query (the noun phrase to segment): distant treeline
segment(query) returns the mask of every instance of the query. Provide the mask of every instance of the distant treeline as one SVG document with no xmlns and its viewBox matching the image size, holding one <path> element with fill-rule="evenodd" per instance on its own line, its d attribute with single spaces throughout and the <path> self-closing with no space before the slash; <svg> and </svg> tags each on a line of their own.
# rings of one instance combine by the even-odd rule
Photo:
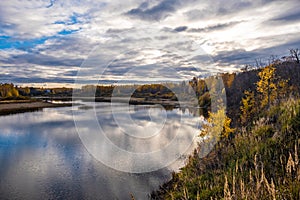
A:
<svg viewBox="0 0 300 200">
<path fill-rule="evenodd" d="M 164 99 L 177 101 L 179 99 L 184 100 L 182 99 L 188 100 L 192 97 L 195 98 L 199 98 L 209 91 L 208 90 L 204 80 L 193 78 L 193 80 L 185 82 L 177 83 L 148 84 L 142 85 L 116 85 L 102 86 L 104 85 L 99 86 L 89 85 L 84 86 L 80 89 L 75 90 L 74 92 L 77 96 L 90 97 L 88 96 L 103 97 L 112 97 L 110 96 L 119 97 L 126 97 L 129 95 L 134 98 L 155 99 Z"/>
<path fill-rule="evenodd" d="M 0 98 L 4 100 L 15 99 L 21 99 L 39 96 L 54 96 L 67 97 L 71 97 L 72 95 L 72 89 L 70 88 L 52 88 L 50 89 L 44 88 L 24 87 L 16 86 L 12 83 L 0 83 Z"/>
</svg>

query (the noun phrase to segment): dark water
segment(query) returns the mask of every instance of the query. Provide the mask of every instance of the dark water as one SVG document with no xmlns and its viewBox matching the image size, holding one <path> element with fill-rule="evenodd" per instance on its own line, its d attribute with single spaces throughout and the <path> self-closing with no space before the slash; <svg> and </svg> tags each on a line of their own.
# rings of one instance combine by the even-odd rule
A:
<svg viewBox="0 0 300 200">
<path fill-rule="evenodd" d="M 73 108 L 68 107 L 62 108 L 51 108 L 36 112 L 31 112 L 0 117 L 0 199 L 130 199 L 130 193 L 137 199 L 147 199 L 148 194 L 154 189 L 170 178 L 170 170 L 176 170 L 180 165 L 177 164 L 152 172 L 138 174 L 132 173 L 121 172 L 108 167 L 95 159 L 87 150 L 81 141 L 76 131 L 74 123 L 72 109 L 77 109 L 83 112 L 90 109 L 90 106 L 81 106 Z M 141 112 L 148 109 L 141 106 L 134 106 L 132 116 L 135 120 L 144 122 L 150 119 L 141 114 Z M 102 109 L 97 115 L 100 120 L 108 118 L 102 108 L 106 106 L 106 103 L 97 103 L 98 107 Z M 177 109 L 170 111 L 165 111 L 162 113 L 182 112 Z M 157 114 L 160 115 L 162 111 L 157 108 Z M 114 132 L 114 127 L 109 131 Z M 110 125 L 106 125 L 106 130 Z"/>
</svg>

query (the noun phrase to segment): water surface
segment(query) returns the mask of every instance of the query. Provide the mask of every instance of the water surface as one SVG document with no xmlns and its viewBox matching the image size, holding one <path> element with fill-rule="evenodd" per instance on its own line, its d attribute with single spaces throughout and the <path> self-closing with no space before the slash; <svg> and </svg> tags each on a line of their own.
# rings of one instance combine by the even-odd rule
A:
<svg viewBox="0 0 300 200">
<path fill-rule="evenodd" d="M 138 174 L 121 172 L 108 167 L 97 160 L 88 151 L 78 136 L 74 122 L 72 108 L 84 113 L 91 109 L 95 109 L 96 116 L 108 134 L 108 137 L 118 145 L 128 150 L 136 150 L 137 146 L 134 145 L 134 141 L 124 140 L 118 134 L 119 129 L 112 122 L 110 112 L 106 112 L 106 108 L 111 103 L 96 103 L 96 106 L 85 103 L 88 105 L 74 107 L 54 108 L 48 108 L 41 111 L 24 113 L 5 116 L 0 116 L 0 199 L 130 199 L 130 193 L 137 199 L 146 199 L 148 194 L 170 178 L 170 171 L 179 167 L 178 163 L 153 172 Z M 169 116 L 174 117 L 179 113 L 183 114 L 183 111 L 178 109 L 167 111 L 158 107 L 151 107 L 151 116 L 157 116 L 154 120 L 149 118 L 149 107 L 141 106 L 130 106 L 132 113 L 131 118 L 142 126 L 146 123 L 152 123 L 151 126 L 162 117 Z M 146 144 L 138 150 L 143 151 L 150 149 L 155 150 L 156 147 L 150 144 Z M 117 105 L 121 114 L 123 109 L 122 105 Z M 188 112 L 185 112 L 186 115 L 193 115 Z M 195 131 L 199 127 L 194 127 Z"/>
</svg>

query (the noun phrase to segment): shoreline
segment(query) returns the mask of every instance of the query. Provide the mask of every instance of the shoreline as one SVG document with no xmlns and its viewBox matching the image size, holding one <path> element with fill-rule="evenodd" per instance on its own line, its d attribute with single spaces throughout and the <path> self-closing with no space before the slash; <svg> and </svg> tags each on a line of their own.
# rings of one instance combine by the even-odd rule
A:
<svg viewBox="0 0 300 200">
<path fill-rule="evenodd" d="M 47 102 L 42 101 L 26 100 L 15 100 L 11 101 L 4 101 L 0 102 L 0 116 L 14 114 L 27 112 L 31 112 L 41 110 L 44 108 L 50 108 L 61 107 L 72 106 L 72 103 L 64 103 L 58 104 Z"/>
<path fill-rule="evenodd" d="M 50 100 L 56 100 L 64 102 L 65 101 L 72 101 L 72 98 L 49 98 L 45 98 L 25 100 L 8 100 L 0 101 L 0 116 L 20 113 L 37 111 L 46 108 L 65 107 L 74 105 L 72 103 L 57 103 L 47 102 Z M 186 107 L 184 108 L 193 107 L 195 106 L 190 102 L 184 102 L 181 104 L 177 101 L 165 99 L 155 99 L 135 98 L 131 98 L 128 102 L 128 98 L 117 97 L 112 101 L 118 103 L 129 103 L 130 105 L 154 105 L 158 104 L 166 108 Z M 98 97 L 96 98 L 82 97 L 73 98 L 73 99 L 85 101 L 106 102 L 112 102 L 110 97 Z M 200 106 L 196 108 L 201 108 Z"/>
<path fill-rule="evenodd" d="M 132 105 L 157 105 L 155 104 L 161 105 L 165 107 L 173 106 L 174 107 L 194 107 L 196 106 L 198 108 L 205 109 L 205 107 L 201 107 L 195 102 L 183 101 L 185 102 L 180 102 L 176 100 L 160 98 L 155 98 L 135 97 L 131 97 L 129 101 L 127 97 L 113 97 L 113 101 L 111 97 L 80 97 L 76 96 L 74 97 L 46 97 L 42 97 L 39 99 L 54 101 L 52 100 L 63 101 L 68 101 L 81 100 L 84 102 L 109 102 L 122 103 L 126 103 Z"/>
</svg>

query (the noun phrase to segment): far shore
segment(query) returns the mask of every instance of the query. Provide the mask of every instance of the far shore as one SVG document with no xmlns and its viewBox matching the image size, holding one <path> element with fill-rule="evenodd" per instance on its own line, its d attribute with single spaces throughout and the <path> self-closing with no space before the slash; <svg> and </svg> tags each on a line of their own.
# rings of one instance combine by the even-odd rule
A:
<svg viewBox="0 0 300 200">
<path fill-rule="evenodd" d="M 6 101 L 0 101 L 0 115 L 6 115 L 19 113 L 36 111 L 40 110 L 44 108 L 63 107 L 68 106 L 72 106 L 72 103 L 61 103 L 59 104 L 42 101 L 32 100 L 10 100 Z"/>
<path fill-rule="evenodd" d="M 197 103 L 198 102 L 192 102 L 186 101 L 182 102 L 175 100 L 160 98 L 154 98 L 132 97 L 129 99 L 126 97 L 112 97 L 114 98 L 108 97 L 81 97 L 75 96 L 73 97 L 38 97 L 38 99 L 42 99 L 46 101 L 62 101 L 60 102 L 69 101 L 80 100 L 88 102 L 107 102 L 124 103 L 134 105 L 154 105 L 158 104 L 163 106 L 166 107 L 170 106 L 175 107 L 194 107 L 201 108 L 205 109 L 205 107 L 199 107 Z"/>
<path fill-rule="evenodd" d="M 71 104 L 70 101 L 75 100 L 103 102 L 111 102 L 112 100 L 110 97 L 77 97 L 73 98 L 67 97 L 59 97 L 55 98 L 47 97 L 39 97 L 34 99 L 22 100 L 4 100 L 0 101 L 0 116 L 5 115 L 42 110 L 44 108 L 50 108 L 59 107 L 72 106 L 72 102 Z M 113 99 L 113 102 L 120 103 L 128 103 L 132 105 L 153 105 L 158 104 L 164 107 L 173 107 L 171 108 L 180 107 L 193 107 L 202 108 L 197 106 L 191 102 L 180 102 L 172 100 L 164 99 L 160 99 L 134 98 L 130 98 L 129 103 L 127 98 L 117 97 Z M 60 101 L 60 103 L 52 103 L 56 101 Z"/>
</svg>

